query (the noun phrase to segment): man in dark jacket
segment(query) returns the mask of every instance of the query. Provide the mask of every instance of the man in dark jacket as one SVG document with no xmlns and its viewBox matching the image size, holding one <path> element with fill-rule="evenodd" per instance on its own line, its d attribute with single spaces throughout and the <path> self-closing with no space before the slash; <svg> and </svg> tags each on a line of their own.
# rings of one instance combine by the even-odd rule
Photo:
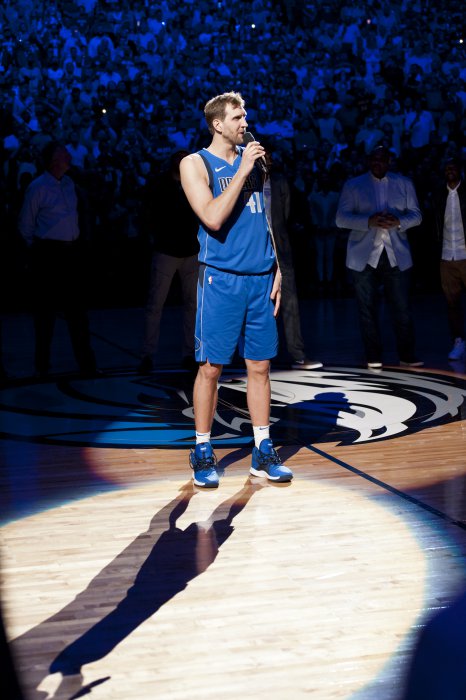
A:
<svg viewBox="0 0 466 700">
<path fill-rule="evenodd" d="M 322 368 L 322 361 L 307 359 L 305 352 L 305 348 L 301 330 L 300 317 L 291 247 L 287 228 L 290 211 L 290 189 L 286 178 L 274 168 L 272 154 L 269 147 L 265 145 L 268 176 L 264 185 L 264 195 L 267 213 L 272 227 L 278 261 L 282 277 L 281 315 L 287 350 L 292 359 L 292 368 L 306 370 Z"/>
<path fill-rule="evenodd" d="M 179 170 L 180 162 L 189 152 L 179 150 L 171 156 L 168 173 L 164 173 L 155 187 L 150 186 L 145 209 L 145 226 L 152 234 L 154 250 L 151 273 L 149 294 L 145 314 L 145 332 L 139 373 L 149 374 L 153 367 L 153 358 L 157 348 L 159 339 L 161 316 L 175 273 L 180 276 L 183 300 L 183 333 L 182 364 L 184 368 L 193 370 L 196 365 L 194 358 L 194 333 L 198 271 L 198 256 L 199 246 L 197 238 L 198 221 L 189 204 L 181 187 Z"/>
<path fill-rule="evenodd" d="M 435 224 L 441 248 L 440 275 L 442 289 L 447 302 L 448 320 L 453 343 L 448 359 L 453 360 L 463 360 L 466 356 L 466 349 L 464 325 L 464 318 L 461 299 L 463 291 L 466 287 L 466 239 L 465 235 L 466 213 L 466 186 L 462 179 L 461 163 L 459 159 L 453 158 L 447 161 L 444 169 L 446 185 L 439 190 L 434 199 Z"/>
</svg>

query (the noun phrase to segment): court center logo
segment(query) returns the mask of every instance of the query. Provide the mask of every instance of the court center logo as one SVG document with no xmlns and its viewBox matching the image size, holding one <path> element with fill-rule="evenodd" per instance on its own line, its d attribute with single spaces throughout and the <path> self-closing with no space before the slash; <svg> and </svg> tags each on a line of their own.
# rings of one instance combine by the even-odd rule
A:
<svg viewBox="0 0 466 700">
<path fill-rule="evenodd" d="M 142 378 L 126 372 L 116 372 L 95 380 L 62 380 L 55 382 L 18 385 L 0 390 L 0 437 L 50 444 L 65 444 L 100 447 L 185 448 L 193 442 L 192 379 L 188 373 L 166 371 Z M 379 441 L 447 422 L 466 419 L 466 383 L 463 379 L 438 374 L 384 370 L 379 373 L 351 368 L 329 368 L 318 371 L 273 371 L 271 418 L 274 440 L 280 444 L 308 444 L 328 441 L 344 444 Z M 212 432 L 216 445 L 229 447 L 251 443 L 252 431 L 246 400 L 246 377 L 240 373 L 226 371 L 219 384 L 219 399 Z"/>
</svg>

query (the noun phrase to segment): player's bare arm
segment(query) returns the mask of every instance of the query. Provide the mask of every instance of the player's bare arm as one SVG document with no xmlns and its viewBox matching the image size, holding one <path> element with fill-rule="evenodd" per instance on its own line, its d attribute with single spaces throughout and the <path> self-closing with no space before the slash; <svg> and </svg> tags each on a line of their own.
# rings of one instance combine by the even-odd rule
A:
<svg viewBox="0 0 466 700">
<path fill-rule="evenodd" d="M 205 226 L 212 231 L 218 231 L 227 220 L 231 214 L 245 183 L 246 179 L 252 170 L 256 161 L 265 155 L 264 148 L 257 142 L 250 142 L 244 150 L 239 169 L 229 184 L 221 194 L 214 198 L 209 186 L 207 171 L 201 157 L 197 154 L 189 155 L 181 161 L 180 168 L 181 184 L 188 200 L 193 210 Z"/>
</svg>

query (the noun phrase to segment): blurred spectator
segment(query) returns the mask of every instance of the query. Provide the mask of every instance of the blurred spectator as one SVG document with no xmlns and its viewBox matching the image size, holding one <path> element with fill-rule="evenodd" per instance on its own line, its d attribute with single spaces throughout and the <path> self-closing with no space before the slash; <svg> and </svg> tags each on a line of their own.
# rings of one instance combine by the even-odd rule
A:
<svg viewBox="0 0 466 700">
<path fill-rule="evenodd" d="M 412 108 L 406 113 L 405 120 L 405 131 L 409 134 L 410 144 L 417 158 L 421 158 L 421 152 L 424 153 L 426 148 L 432 141 L 433 134 L 435 131 L 435 123 L 432 115 L 425 107 L 425 99 L 416 99 Z"/>
<path fill-rule="evenodd" d="M 315 247 L 317 276 L 320 291 L 330 293 L 333 289 L 334 259 L 335 247 L 338 231 L 335 221 L 336 214 L 340 192 L 336 179 L 327 170 L 318 174 L 313 188 L 308 198 L 313 229 L 313 242 Z"/>
<path fill-rule="evenodd" d="M 466 189 L 463 181 L 462 166 L 459 158 L 447 160 L 444 168 L 445 184 L 435 193 L 434 208 L 437 234 L 441 249 L 440 274 L 442 288 L 447 304 L 448 320 L 453 346 L 448 356 L 449 360 L 459 360 L 466 359 L 466 346 L 465 321 L 462 305 L 462 296 L 466 287 Z"/>
<path fill-rule="evenodd" d="M 372 116 L 368 116 L 365 120 L 364 124 L 355 136 L 355 146 L 361 145 L 363 148 L 366 155 L 372 152 L 376 146 L 380 144 L 385 134 L 376 124 Z"/>
<path fill-rule="evenodd" d="M 327 140 L 334 145 L 342 136 L 342 128 L 338 119 L 333 114 L 332 106 L 330 103 L 326 103 L 321 106 L 320 115 L 316 120 L 319 130 L 319 135 L 322 140 Z"/>
<path fill-rule="evenodd" d="M 86 146 L 85 146 L 79 142 L 79 136 L 77 132 L 73 131 L 70 135 L 70 142 L 66 144 L 66 148 L 70 154 L 72 159 L 73 165 L 79 168 L 84 169 L 88 166 L 88 160 L 89 152 Z"/>
</svg>

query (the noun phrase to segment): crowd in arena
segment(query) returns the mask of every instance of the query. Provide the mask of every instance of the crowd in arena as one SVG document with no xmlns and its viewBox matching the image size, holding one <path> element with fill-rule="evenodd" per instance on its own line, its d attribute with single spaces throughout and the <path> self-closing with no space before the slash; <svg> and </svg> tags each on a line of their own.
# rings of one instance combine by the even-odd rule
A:
<svg viewBox="0 0 466 700">
<path fill-rule="evenodd" d="M 0 119 L 1 189 L 0 214 L 4 223 L 3 250 L 14 249 L 15 223 L 25 189 L 40 170 L 40 151 L 49 140 L 63 141 L 73 158 L 74 178 L 87 195 L 86 235 L 105 252 L 106 269 L 138 266 L 145 234 L 141 210 L 153 184 L 175 150 L 194 151 L 210 141 L 203 117 L 203 105 L 213 95 L 230 90 L 240 90 L 247 102 L 249 129 L 273 151 L 275 164 L 285 172 L 293 191 L 291 234 L 299 260 L 305 260 L 308 273 L 313 231 L 312 203 L 321 188 L 338 193 L 346 179 L 365 171 L 367 154 L 378 144 L 385 144 L 393 154 L 393 167 L 412 178 L 427 223 L 431 194 L 442 180 L 442 162 L 451 155 L 464 158 L 466 146 L 466 70 L 462 7 L 442 0 L 375 0 L 359 3 L 282 0 L 216 0 L 42 0 L 9 0 L 0 7 Z M 430 271 L 425 244 L 413 242 L 423 279 Z M 137 251 L 132 262 L 128 251 Z"/>
</svg>

